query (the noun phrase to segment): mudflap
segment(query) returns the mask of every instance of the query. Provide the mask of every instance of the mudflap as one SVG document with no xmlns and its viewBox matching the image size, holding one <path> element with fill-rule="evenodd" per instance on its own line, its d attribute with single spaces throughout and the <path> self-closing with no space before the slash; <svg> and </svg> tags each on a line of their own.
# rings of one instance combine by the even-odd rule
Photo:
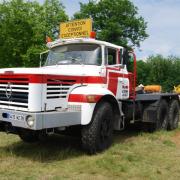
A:
<svg viewBox="0 0 180 180">
<path fill-rule="evenodd" d="M 156 102 L 149 105 L 149 106 L 144 109 L 143 113 L 142 122 L 155 123 L 157 120 L 157 113 L 158 105 L 158 101 Z"/>
<path fill-rule="evenodd" d="M 124 116 L 122 117 L 117 121 L 115 121 L 114 126 L 114 130 L 121 131 L 125 129 L 125 120 Z"/>
</svg>

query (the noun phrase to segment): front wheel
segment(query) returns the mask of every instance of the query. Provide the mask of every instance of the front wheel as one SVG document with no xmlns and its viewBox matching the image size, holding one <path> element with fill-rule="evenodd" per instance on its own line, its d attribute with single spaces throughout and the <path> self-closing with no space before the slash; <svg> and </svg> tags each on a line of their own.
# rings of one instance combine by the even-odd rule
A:
<svg viewBox="0 0 180 180">
<path fill-rule="evenodd" d="M 89 153 L 91 154 L 95 154 L 97 152 L 102 151 L 106 149 L 110 146 L 112 142 L 113 130 L 113 113 L 112 106 L 107 102 L 104 102 L 100 103 L 94 112 L 93 116 L 92 121 L 91 123 L 87 125 L 82 128 L 82 145 L 85 150 Z"/>
</svg>

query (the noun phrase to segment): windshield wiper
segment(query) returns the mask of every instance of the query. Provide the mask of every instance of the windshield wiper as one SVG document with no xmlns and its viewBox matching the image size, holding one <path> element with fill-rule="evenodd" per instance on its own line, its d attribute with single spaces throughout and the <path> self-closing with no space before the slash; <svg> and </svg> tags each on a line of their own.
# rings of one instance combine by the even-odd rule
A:
<svg viewBox="0 0 180 180">
<path fill-rule="evenodd" d="M 74 64 L 78 64 L 76 63 L 81 64 L 83 64 L 81 59 L 72 58 L 71 61 L 72 59 L 72 64 L 74 61 Z"/>
</svg>

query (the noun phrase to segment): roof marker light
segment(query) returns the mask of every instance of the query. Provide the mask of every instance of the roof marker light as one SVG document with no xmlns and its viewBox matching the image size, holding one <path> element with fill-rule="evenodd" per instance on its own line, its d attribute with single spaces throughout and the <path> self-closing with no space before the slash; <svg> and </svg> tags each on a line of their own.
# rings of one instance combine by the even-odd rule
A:
<svg viewBox="0 0 180 180">
<path fill-rule="evenodd" d="M 93 30 L 90 34 L 90 38 L 91 38 L 95 39 L 96 37 L 96 32 L 94 31 Z"/>
<path fill-rule="evenodd" d="M 52 39 L 48 36 L 46 36 L 46 43 L 52 42 Z"/>
</svg>

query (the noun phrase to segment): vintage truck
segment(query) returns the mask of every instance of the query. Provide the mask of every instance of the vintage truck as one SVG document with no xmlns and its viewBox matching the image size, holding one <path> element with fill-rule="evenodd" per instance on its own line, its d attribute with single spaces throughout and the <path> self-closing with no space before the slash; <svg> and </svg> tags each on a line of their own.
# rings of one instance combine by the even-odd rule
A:
<svg viewBox="0 0 180 180">
<path fill-rule="evenodd" d="M 145 128 L 152 131 L 157 130 L 171 130 L 178 127 L 179 117 L 179 99 L 177 93 L 147 93 L 135 91 L 136 83 L 136 58 L 134 52 L 129 52 L 125 48 L 106 42 L 97 40 L 93 38 L 74 38 L 72 39 L 59 39 L 53 42 L 46 43 L 49 49 L 47 59 L 45 63 L 42 67 L 34 68 L 12 68 L 0 69 L 0 131 L 18 134 L 23 141 L 30 142 L 38 141 L 41 135 L 51 133 L 60 133 L 69 128 L 77 128 L 81 134 L 82 146 L 87 152 L 92 154 L 103 150 L 107 148 L 111 145 L 113 136 L 113 130 L 123 130 L 127 124 L 138 122 Z"/>
</svg>

